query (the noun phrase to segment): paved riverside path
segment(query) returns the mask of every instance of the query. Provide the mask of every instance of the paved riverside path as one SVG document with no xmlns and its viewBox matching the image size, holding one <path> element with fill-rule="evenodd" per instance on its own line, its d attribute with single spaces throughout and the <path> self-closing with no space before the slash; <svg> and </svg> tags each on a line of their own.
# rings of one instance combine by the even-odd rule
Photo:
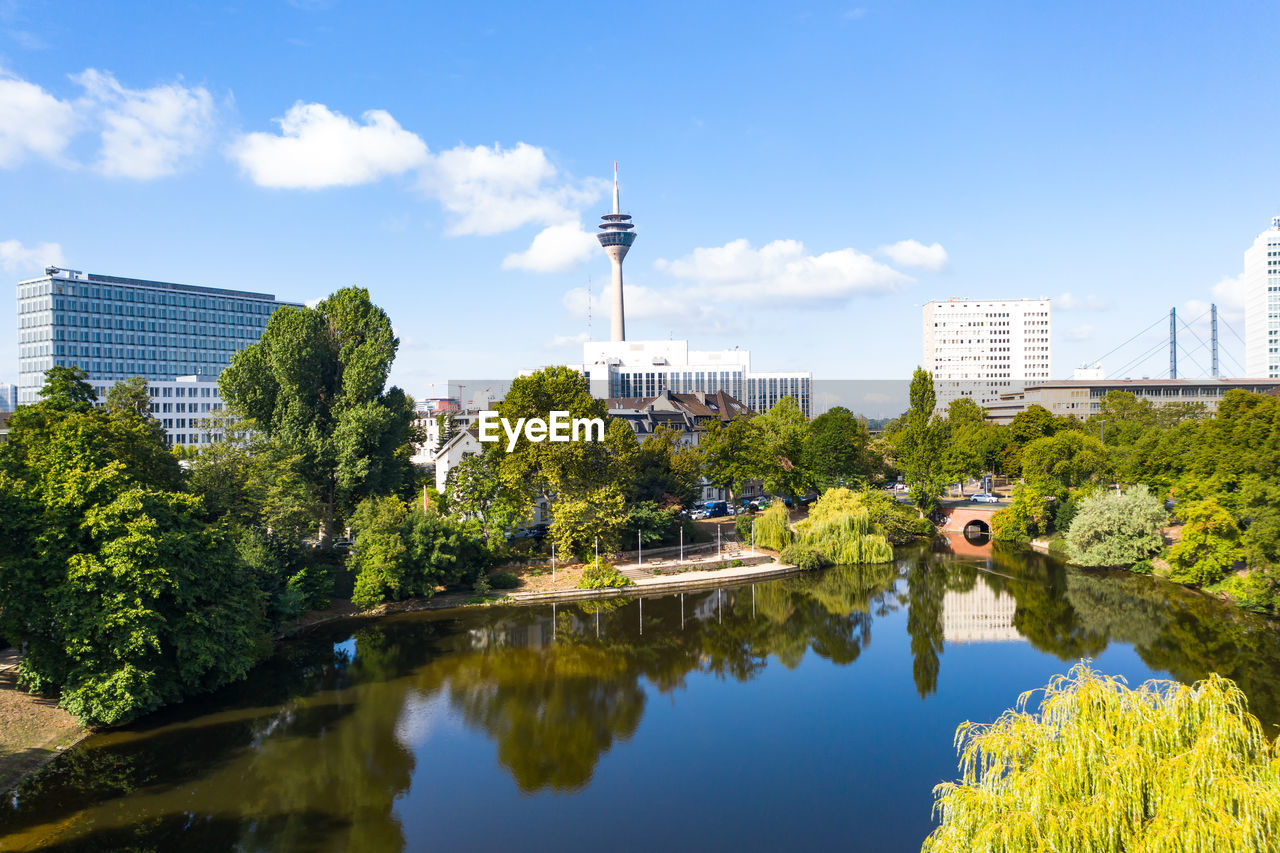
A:
<svg viewBox="0 0 1280 853">
<path fill-rule="evenodd" d="M 633 579 L 633 583 L 627 587 L 598 589 L 565 589 L 523 593 L 513 592 L 507 597 L 511 602 L 524 603 L 552 602 L 654 594 L 679 591 L 694 588 L 704 588 L 758 582 L 794 574 L 805 571 L 797 567 L 780 563 L 775 559 L 767 563 L 703 571 L 694 571 L 656 576 L 648 575 Z M 767 552 L 761 552 L 760 557 L 768 557 Z"/>
</svg>

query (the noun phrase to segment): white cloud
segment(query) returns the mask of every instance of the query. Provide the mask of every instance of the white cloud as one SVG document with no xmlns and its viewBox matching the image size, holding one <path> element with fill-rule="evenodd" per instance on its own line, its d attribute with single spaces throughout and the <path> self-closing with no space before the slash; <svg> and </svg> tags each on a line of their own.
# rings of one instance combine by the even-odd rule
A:
<svg viewBox="0 0 1280 853">
<path fill-rule="evenodd" d="M 880 247 L 876 253 L 887 257 L 899 266 L 917 268 L 935 272 L 945 269 L 948 263 L 948 254 L 942 245 L 936 242 L 927 246 L 913 239 L 908 239 L 893 244 Z"/>
<path fill-rule="evenodd" d="M 6 273 L 33 277 L 42 271 L 47 266 L 64 266 L 65 262 L 61 247 L 56 243 L 42 243 L 26 248 L 17 240 L 0 241 L 0 269 Z"/>
<path fill-rule="evenodd" d="M 1243 273 L 1235 276 L 1228 276 L 1223 278 L 1212 287 L 1212 294 L 1223 316 L 1231 321 L 1243 318 L 1245 310 L 1246 292 Z"/>
<path fill-rule="evenodd" d="M 63 152 L 70 139 L 77 132 L 80 123 L 72 104 L 58 99 L 39 86 L 8 74 L 0 69 L 0 168 L 13 167 L 30 156 L 40 157 L 64 165 L 70 165 L 63 157 Z"/>
<path fill-rule="evenodd" d="M 86 90 L 86 106 L 101 129 L 101 147 L 95 169 L 108 176 L 147 180 L 175 174 L 206 146 L 215 125 L 216 110 L 211 94 L 204 87 L 188 87 L 175 83 L 144 89 L 130 89 L 121 85 L 111 73 L 89 69 L 71 78 Z"/>
<path fill-rule="evenodd" d="M 673 290 L 657 290 L 628 282 L 625 286 L 625 316 L 628 322 L 635 320 L 658 320 L 684 322 L 701 322 L 709 317 L 712 308 L 701 304 L 689 294 L 679 293 Z M 593 293 L 585 287 L 574 288 L 566 292 L 562 299 L 564 306 L 574 318 L 585 319 L 590 315 L 603 331 L 608 329 L 610 306 L 607 296 L 608 282 Z"/>
<path fill-rule="evenodd" d="M 1080 342 L 1090 340 L 1094 337 L 1094 326 L 1087 324 L 1074 327 L 1066 333 L 1066 340 L 1072 342 Z"/>
<path fill-rule="evenodd" d="M 369 110 L 362 115 L 359 123 L 321 104 L 297 102 L 278 122 L 282 133 L 255 132 L 239 136 L 231 145 L 230 154 L 255 183 L 264 187 L 313 189 L 364 184 L 413 169 L 425 163 L 429 157 L 427 146 L 417 135 L 402 128 L 390 114 L 383 110 Z"/>
<path fill-rule="evenodd" d="M 1094 295 L 1078 297 L 1069 292 L 1065 292 L 1053 302 L 1053 307 L 1062 311 L 1084 310 L 1089 311 L 1103 311 L 1110 307 L 1110 301 Z"/>
<path fill-rule="evenodd" d="M 740 301 L 769 301 L 786 304 L 821 301 L 842 301 L 860 293 L 880 293 L 894 290 L 911 283 L 914 279 L 850 247 L 817 255 L 807 254 L 803 244 L 794 240 L 776 240 L 756 250 L 743 238 L 720 247 L 695 249 L 689 256 L 673 261 L 659 259 L 654 266 L 674 277 L 697 285 L 699 296 L 704 299 L 732 299 Z"/>
<path fill-rule="evenodd" d="M 548 349 L 562 349 L 574 346 L 579 346 L 590 339 L 590 334 L 587 332 L 582 332 L 574 335 L 555 335 L 548 341 L 546 345 Z"/>
<path fill-rule="evenodd" d="M 510 254 L 502 262 L 502 269 L 520 269 L 537 272 L 563 272 L 574 268 L 594 255 L 599 250 L 599 243 L 594 235 L 585 231 L 579 221 L 549 226 L 536 235 L 528 249 L 522 252 Z"/>
<path fill-rule="evenodd" d="M 432 156 L 422 170 L 420 189 L 438 200 L 456 218 L 448 232 L 455 235 L 492 235 L 532 224 L 550 226 L 578 220 L 582 209 L 602 196 L 607 184 L 604 180 L 592 179 L 575 183 L 565 181 L 542 149 L 521 142 L 512 148 L 504 149 L 499 146 L 459 146 Z"/>
</svg>

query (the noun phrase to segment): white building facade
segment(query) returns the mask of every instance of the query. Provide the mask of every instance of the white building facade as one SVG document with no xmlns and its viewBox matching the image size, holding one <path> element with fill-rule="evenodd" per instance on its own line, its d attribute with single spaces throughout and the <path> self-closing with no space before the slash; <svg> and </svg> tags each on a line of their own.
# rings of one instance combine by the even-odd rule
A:
<svg viewBox="0 0 1280 853">
<path fill-rule="evenodd" d="M 1052 373 L 1051 299 L 982 300 L 953 298 L 945 301 L 934 301 L 923 305 L 923 367 L 933 374 L 937 411 L 943 411 L 952 400 L 968 397 L 981 406 L 993 401 L 1002 393 L 1031 382 L 1048 380 Z"/>
<path fill-rule="evenodd" d="M 1244 255 L 1245 323 L 1245 369 L 1248 378 L 1280 378 L 1280 215 L 1272 218 L 1270 228 L 1260 234 Z"/>
<path fill-rule="evenodd" d="M 600 398 L 652 397 L 667 391 L 680 394 L 725 392 L 758 413 L 765 413 L 784 397 L 793 396 L 806 416 L 812 416 L 812 373 L 805 371 L 753 371 L 748 350 L 699 351 L 689 350 L 687 340 L 585 342 L 583 364 L 571 366 L 587 375 L 593 396 Z"/>
</svg>

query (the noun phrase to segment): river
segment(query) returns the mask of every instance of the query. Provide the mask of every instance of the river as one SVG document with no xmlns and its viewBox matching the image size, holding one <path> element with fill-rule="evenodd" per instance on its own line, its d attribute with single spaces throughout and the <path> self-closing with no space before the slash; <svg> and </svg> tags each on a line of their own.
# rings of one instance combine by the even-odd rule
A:
<svg viewBox="0 0 1280 853">
<path fill-rule="evenodd" d="M 369 623 L 324 627 L 285 643 L 245 681 L 123 729 L 89 737 L 28 781 L 0 809 L 0 850 L 265 850 L 269 851 L 783 849 L 917 850 L 931 828 L 932 786 L 957 775 L 953 733 L 963 720 L 987 721 L 1083 657 L 1134 685 L 1153 676 L 1191 682 L 1214 670 L 1238 681 L 1271 735 L 1280 721 L 1280 635 L 1275 624 L 1153 577 L 1069 569 L 1049 557 L 960 543 L 899 550 L 895 564 L 834 569 L 748 586 L 679 595 L 536 607 L 503 606 L 411 614 Z"/>
</svg>

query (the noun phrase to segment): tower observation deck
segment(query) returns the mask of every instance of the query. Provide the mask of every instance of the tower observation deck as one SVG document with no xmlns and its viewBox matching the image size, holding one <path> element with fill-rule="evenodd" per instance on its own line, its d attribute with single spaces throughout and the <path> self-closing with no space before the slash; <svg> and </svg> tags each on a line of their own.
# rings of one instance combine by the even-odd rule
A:
<svg viewBox="0 0 1280 853">
<path fill-rule="evenodd" d="M 621 213 L 620 208 L 616 161 L 614 165 L 613 212 L 603 215 L 598 240 L 612 261 L 611 304 L 611 341 L 625 341 L 625 330 L 622 262 L 636 237 L 630 215 Z"/>
</svg>

